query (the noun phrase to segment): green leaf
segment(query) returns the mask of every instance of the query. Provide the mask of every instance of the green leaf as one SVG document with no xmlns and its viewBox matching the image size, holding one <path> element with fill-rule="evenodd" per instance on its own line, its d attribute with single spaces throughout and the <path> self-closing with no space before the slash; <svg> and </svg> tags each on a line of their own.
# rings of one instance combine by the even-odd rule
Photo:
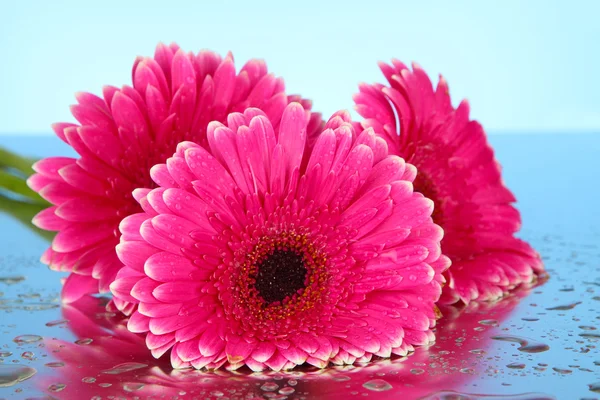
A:
<svg viewBox="0 0 600 400">
<path fill-rule="evenodd" d="M 46 208 L 46 205 L 30 203 L 16 200 L 0 195 L 0 211 L 9 214 L 21 222 L 30 229 L 42 237 L 50 241 L 55 237 L 55 232 L 51 232 L 40 229 L 33 225 L 31 221 L 36 214 Z"/>
<path fill-rule="evenodd" d="M 4 189 L 14 194 L 26 197 L 31 202 L 46 206 L 50 204 L 45 200 L 37 193 L 28 187 L 26 181 L 22 178 L 3 170 L 0 170 L 0 188 Z"/>
<path fill-rule="evenodd" d="M 20 172 L 24 177 L 28 177 L 34 173 L 34 171 L 32 168 L 32 164 L 37 160 L 30 158 L 24 157 L 16 154 L 4 148 L 0 147 L 0 167 L 4 169 L 10 168 L 14 169 Z"/>
</svg>

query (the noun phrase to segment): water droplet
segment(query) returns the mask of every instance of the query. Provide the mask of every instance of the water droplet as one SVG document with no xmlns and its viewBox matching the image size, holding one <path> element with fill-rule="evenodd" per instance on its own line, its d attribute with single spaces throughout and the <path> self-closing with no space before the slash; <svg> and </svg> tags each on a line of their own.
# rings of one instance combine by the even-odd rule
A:
<svg viewBox="0 0 600 400">
<path fill-rule="evenodd" d="M 289 379 L 291 380 L 288 380 L 287 384 L 290 386 L 296 386 L 298 382 L 298 381 L 294 379 Z"/>
<path fill-rule="evenodd" d="M 49 327 L 51 327 L 65 324 L 69 322 L 70 321 L 66 320 L 62 319 L 64 320 L 56 320 L 48 322 L 45 325 Z"/>
<path fill-rule="evenodd" d="M 348 376 L 344 375 L 337 375 L 333 377 L 332 380 L 340 382 L 351 380 L 352 379 Z"/>
<path fill-rule="evenodd" d="M 10 276 L 8 277 L 0 277 L 0 283 L 5 283 L 3 284 L 9 285 L 16 284 L 26 279 L 22 276 Z"/>
<path fill-rule="evenodd" d="M 573 371 L 569 369 L 565 369 L 554 367 L 552 369 L 557 372 L 561 374 L 571 374 L 572 372 Z"/>
<path fill-rule="evenodd" d="M 220 397 L 224 396 L 224 393 L 218 390 L 215 390 L 210 392 L 211 395 L 216 397 Z"/>
<path fill-rule="evenodd" d="M 141 383 L 126 383 L 123 385 L 123 389 L 127 392 L 132 392 L 137 391 L 143 388 L 145 385 Z"/>
<path fill-rule="evenodd" d="M 584 333 L 580 333 L 579 336 L 582 337 L 592 339 L 600 339 L 600 333 L 595 333 L 588 332 Z"/>
<path fill-rule="evenodd" d="M 486 320 L 481 320 L 480 319 L 479 324 L 487 326 L 492 326 L 497 327 L 499 324 L 497 320 L 493 319 L 484 319 Z"/>
<path fill-rule="evenodd" d="M 83 379 L 82 377 L 82 382 L 87 383 L 92 383 L 96 382 L 96 378 L 92 377 L 84 377 Z"/>
<path fill-rule="evenodd" d="M 473 349 L 468 352 L 472 354 L 477 354 L 477 355 L 481 354 L 485 354 L 486 353 L 485 350 L 481 349 Z"/>
<path fill-rule="evenodd" d="M 593 326 L 587 326 L 583 325 L 578 327 L 581 329 L 584 330 L 596 330 L 597 328 Z"/>
<path fill-rule="evenodd" d="M 109 369 L 101 371 L 102 374 L 108 374 L 115 375 L 135 370 L 147 367 L 149 365 L 145 364 L 132 362 L 129 362 L 125 363 L 119 364 Z"/>
<path fill-rule="evenodd" d="M 419 368 L 413 368 L 415 369 L 411 369 L 410 372 L 411 374 L 418 375 L 423 374 L 425 371 L 423 369 Z"/>
<path fill-rule="evenodd" d="M 278 389 L 279 389 L 279 387 L 276 383 L 272 382 L 266 382 L 261 386 L 261 390 L 268 392 L 274 391 Z"/>
<path fill-rule="evenodd" d="M 110 383 L 100 383 L 97 385 L 104 388 L 109 387 L 113 385 Z"/>
<path fill-rule="evenodd" d="M 66 384 L 53 384 L 48 387 L 48 389 L 49 391 L 54 392 L 59 392 L 66 388 Z"/>
<path fill-rule="evenodd" d="M 26 351 L 21 354 L 21 356 L 23 359 L 32 360 L 34 359 L 34 353 L 30 351 Z"/>
<path fill-rule="evenodd" d="M 512 336 L 493 336 L 492 339 L 502 341 L 515 342 L 520 344 L 520 347 L 517 348 L 517 350 L 528 353 L 537 353 L 546 351 L 550 349 L 550 347 L 543 343 L 534 341 L 534 340 L 522 337 Z"/>
<path fill-rule="evenodd" d="M 77 340 L 73 343 L 80 345 L 88 345 L 92 343 L 93 341 L 93 339 L 89 338 L 84 338 L 82 339 Z"/>
<path fill-rule="evenodd" d="M 574 308 L 579 304 L 581 304 L 581 301 L 577 301 L 579 302 L 575 302 L 563 305 L 553 306 L 555 307 L 546 308 L 546 310 L 556 310 L 561 311 L 570 310 Z"/>
<path fill-rule="evenodd" d="M 295 389 L 292 387 L 287 386 L 279 390 L 278 393 L 284 395 L 289 395 L 295 392 Z"/>
<path fill-rule="evenodd" d="M 539 321 L 539 318 L 527 317 L 523 317 L 525 318 L 520 318 L 524 321 L 530 322 Z"/>
<path fill-rule="evenodd" d="M 465 374 L 473 374 L 475 373 L 474 369 L 470 368 L 463 368 L 458 371 Z"/>
<path fill-rule="evenodd" d="M 4 352 L 0 352 L 0 358 L 10 357 L 13 353 L 9 351 L 2 351 Z"/>
<path fill-rule="evenodd" d="M 393 388 L 391 384 L 390 384 L 386 381 L 382 379 L 374 379 L 368 381 L 363 384 L 363 387 L 369 390 L 381 392 L 381 391 L 385 391 L 389 390 Z"/>
<path fill-rule="evenodd" d="M 0 387 L 8 387 L 12 386 L 33 376 L 37 372 L 36 369 L 23 365 L 8 365 L 0 364 Z"/>
<path fill-rule="evenodd" d="M 600 393 L 600 382 L 596 382 L 588 385 L 590 391 L 597 393 Z"/>
<path fill-rule="evenodd" d="M 65 364 L 62 362 L 51 362 L 44 364 L 44 365 L 51 368 L 56 368 L 63 367 Z"/>
<path fill-rule="evenodd" d="M 508 368 L 515 369 L 523 369 L 527 366 L 526 365 L 522 363 L 518 363 L 514 362 L 516 363 L 511 363 L 505 366 Z"/>
<path fill-rule="evenodd" d="M 16 343 L 21 344 L 32 343 L 40 341 L 43 339 L 41 336 L 35 335 L 21 335 L 16 337 L 12 340 Z"/>
</svg>

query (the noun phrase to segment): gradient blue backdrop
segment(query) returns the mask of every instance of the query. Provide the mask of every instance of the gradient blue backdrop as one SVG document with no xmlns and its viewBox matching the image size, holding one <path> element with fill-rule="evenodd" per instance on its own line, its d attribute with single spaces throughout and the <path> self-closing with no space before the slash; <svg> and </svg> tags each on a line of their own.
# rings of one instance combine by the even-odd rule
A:
<svg viewBox="0 0 600 400">
<path fill-rule="evenodd" d="M 0 132 L 50 132 L 49 125 L 56 121 L 71 121 L 68 105 L 74 103 L 73 93 L 81 90 L 99 93 L 103 84 L 119 85 L 129 83 L 131 65 L 136 55 L 151 55 L 158 41 L 176 41 L 186 50 L 212 49 L 222 53 L 232 50 L 239 68 L 250 57 L 266 58 L 271 71 L 285 77 L 288 90 L 314 99 L 315 108 L 329 114 L 338 109 L 352 107 L 351 97 L 360 81 L 372 82 L 382 80 L 375 62 L 396 57 L 404 61 L 416 60 L 437 80 L 437 73 L 443 73 L 449 82 L 454 102 L 466 96 L 471 102 L 472 114 L 492 132 L 555 131 L 600 131 L 600 56 L 598 52 L 600 2 L 592 1 L 362 1 L 171 1 L 36 1 L 0 2 L 0 48 L 2 72 L 0 76 Z"/>
</svg>

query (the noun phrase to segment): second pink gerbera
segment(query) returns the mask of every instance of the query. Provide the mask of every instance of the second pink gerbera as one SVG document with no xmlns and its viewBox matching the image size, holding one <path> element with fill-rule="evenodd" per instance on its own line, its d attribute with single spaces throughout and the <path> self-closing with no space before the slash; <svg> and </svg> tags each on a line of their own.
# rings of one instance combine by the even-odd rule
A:
<svg viewBox="0 0 600 400">
<path fill-rule="evenodd" d="M 473 299 L 488 300 L 497 298 L 521 283 L 529 282 L 544 270 L 540 257 L 530 245 L 513 236 L 520 228 L 520 214 L 512 205 L 515 198 L 502 181 L 501 170 L 481 124 L 469 119 L 469 106 L 465 100 L 456 109 L 452 106 L 446 81 L 441 78 L 435 91 L 425 71 L 415 65 L 412 71 L 399 61 L 394 60 L 392 65 L 380 65 L 390 85 L 361 85 L 359 94 L 355 96 L 358 111 L 365 119 L 363 126 L 371 127 L 387 141 L 391 154 L 399 155 L 417 167 L 418 173 L 414 183 L 415 189 L 434 201 L 433 219 L 445 230 L 442 251 L 452 260 L 452 267 L 446 272 L 448 281 L 441 302 L 452 303 L 460 300 L 467 304 Z"/>
<path fill-rule="evenodd" d="M 110 86 L 104 87 L 103 98 L 87 93 L 77 94 L 78 103 L 70 109 L 80 124 L 61 123 L 53 125 L 56 134 L 79 154 L 79 158 L 53 157 L 38 161 L 33 168 L 38 172 L 29 179 L 28 184 L 54 205 L 36 216 L 33 222 L 41 228 L 58 232 L 42 260 L 54 269 L 71 272 L 63 289 L 63 301 L 72 301 L 87 293 L 106 292 L 122 265 L 115 253 L 115 246 L 119 241 L 118 223 L 126 216 L 141 211 L 131 194 L 135 188 L 152 186 L 149 170 L 155 163 L 164 162 L 174 151 L 181 140 L 190 140 L 207 147 L 206 127 L 209 121 L 224 121 L 229 112 L 245 110 L 249 106 L 260 107 L 276 121 L 288 103 L 300 98 L 285 95 L 283 80 L 268 73 L 265 62 L 251 59 L 237 74 L 230 54 L 224 59 L 212 52 L 186 53 L 175 45 L 167 46 L 158 44 L 154 57 L 137 58 L 132 71 L 133 87 L 125 86 L 121 89 Z M 313 131 L 321 125 L 320 116 L 313 113 L 309 130 Z M 311 103 L 302 101 L 309 108 Z"/>
<path fill-rule="evenodd" d="M 443 231 L 431 221 L 432 202 L 411 189 L 416 170 L 397 156 L 388 156 L 386 143 L 370 130 L 356 133 L 345 112 L 333 116 L 309 153 L 305 148 L 308 114 L 299 103 L 291 103 L 280 118 L 272 119 L 256 108 L 229 115 L 227 126 L 214 122 L 208 126 L 208 149 L 189 142 L 180 143 L 174 156 L 153 168 L 151 174 L 158 188 L 136 190 L 134 194 L 145 212 L 128 216 L 121 224 L 122 237 L 116 251 L 125 265 L 110 288 L 117 299 L 138 305 L 127 326 L 133 332 L 147 333 L 146 343 L 157 358 L 170 349 L 173 367 L 217 368 L 225 364 L 231 370 L 245 365 L 254 370 L 290 368 L 305 362 L 320 367 L 370 360 L 372 356 L 404 355 L 414 346 L 430 343 L 436 317 L 435 304 L 441 294 L 442 272 L 450 265 L 439 249 Z"/>
</svg>

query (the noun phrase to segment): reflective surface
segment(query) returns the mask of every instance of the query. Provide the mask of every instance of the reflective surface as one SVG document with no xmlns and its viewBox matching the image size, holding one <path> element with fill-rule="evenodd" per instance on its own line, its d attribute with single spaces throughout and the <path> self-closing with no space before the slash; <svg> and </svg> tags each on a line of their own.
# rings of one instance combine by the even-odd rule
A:
<svg viewBox="0 0 600 400">
<path fill-rule="evenodd" d="M 464 309 L 446 308 L 437 328 L 437 342 L 428 348 L 421 348 L 409 357 L 378 361 L 359 366 L 321 370 L 306 368 L 283 373 L 253 374 L 248 371 L 226 372 L 172 371 L 168 359 L 154 360 L 145 349 L 143 340 L 127 331 L 121 318 L 104 310 L 104 298 L 85 298 L 72 305 L 61 307 L 59 297 L 61 274 L 49 271 L 36 260 L 48 244 L 40 236 L 7 215 L 0 213 L 0 398 L 113 399 L 259 399 L 264 398 L 287 399 L 415 398 L 436 399 L 590 399 L 600 398 L 600 280 L 599 211 L 600 135 L 509 135 L 491 137 L 504 170 L 506 182 L 517 194 L 525 228 L 522 233 L 542 254 L 551 278 L 535 287 L 522 288 L 496 304 L 474 304 Z M 0 137 L 0 144 L 30 155 L 68 154 L 68 150 L 55 139 Z"/>
</svg>

